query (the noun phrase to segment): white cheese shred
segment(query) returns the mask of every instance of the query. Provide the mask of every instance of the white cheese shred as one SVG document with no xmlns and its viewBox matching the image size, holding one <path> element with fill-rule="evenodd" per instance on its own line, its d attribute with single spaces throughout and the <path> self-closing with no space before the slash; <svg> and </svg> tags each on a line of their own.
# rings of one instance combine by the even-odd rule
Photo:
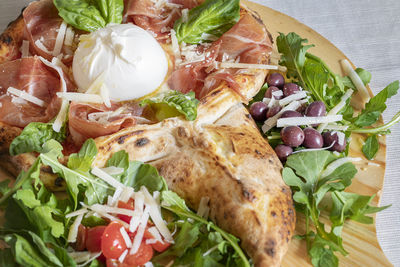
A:
<svg viewBox="0 0 400 267">
<path fill-rule="evenodd" d="M 74 41 L 75 33 L 72 27 L 68 27 L 66 31 L 64 42 L 65 45 L 68 46 L 72 46 Z"/>
<path fill-rule="evenodd" d="M 131 255 L 137 253 L 141 243 L 142 243 L 143 238 L 145 229 L 146 229 L 149 218 L 149 209 L 147 206 L 142 217 L 141 217 L 139 226 L 133 241 L 132 247 L 130 251 L 130 253 Z"/>
<path fill-rule="evenodd" d="M 46 103 L 42 100 L 22 90 L 17 89 L 13 87 L 9 87 L 7 91 L 8 92 L 25 100 L 41 107 L 45 107 Z"/>
<path fill-rule="evenodd" d="M 120 232 L 122 236 L 127 247 L 130 248 L 132 247 L 132 242 L 129 236 L 124 227 L 121 227 L 120 230 Z"/>
<path fill-rule="evenodd" d="M 87 261 L 77 265 L 77 267 L 82 267 L 86 266 L 90 263 L 95 259 L 99 257 L 102 253 L 103 252 L 98 252 L 96 253 L 90 253 L 89 259 Z"/>
<path fill-rule="evenodd" d="M 119 262 L 122 263 L 123 263 L 123 260 L 124 262 L 126 255 L 127 257 L 128 252 L 129 252 L 127 248 L 120 256 L 118 259 Z"/>
<path fill-rule="evenodd" d="M 291 103 L 291 102 L 303 99 L 307 97 L 307 93 L 304 91 L 299 91 L 299 92 L 288 96 L 278 101 L 281 106 L 285 106 Z M 280 92 L 282 94 L 283 94 L 282 91 L 277 91 Z M 276 93 L 275 91 L 273 94 Z"/>
<path fill-rule="evenodd" d="M 173 243 L 173 238 L 165 222 L 162 218 L 161 213 L 156 202 L 145 187 L 143 186 L 142 186 L 140 191 L 143 192 L 145 200 L 146 208 L 149 208 L 150 217 L 162 236 L 163 236 L 166 241 L 170 243 Z"/>
<path fill-rule="evenodd" d="M 302 104 L 298 101 L 293 101 L 288 105 L 286 106 L 279 112 L 274 116 L 270 118 L 267 119 L 262 127 L 262 131 L 265 133 L 271 129 L 276 125 L 278 119 L 279 119 L 283 112 L 287 111 L 288 110 L 292 110 L 294 111 L 298 109 L 301 105 Z"/>
<path fill-rule="evenodd" d="M 67 24 L 63 21 L 61 24 L 59 30 L 58 28 L 58 33 L 56 39 L 55 44 L 52 55 L 56 57 L 60 55 L 62 50 L 63 45 L 66 32 L 67 28 Z"/>
<path fill-rule="evenodd" d="M 104 103 L 106 107 L 111 108 L 111 102 L 109 94 L 109 91 L 107 87 L 103 84 L 100 89 L 100 94 Z"/>
<path fill-rule="evenodd" d="M 123 202 L 128 202 L 130 198 L 134 195 L 134 191 L 132 187 L 125 187 L 124 186 L 123 191 L 121 195 L 119 200 Z"/>
<path fill-rule="evenodd" d="M 35 44 L 39 49 L 48 54 L 52 54 L 52 52 L 47 49 L 41 41 L 41 39 L 40 41 L 39 39 L 35 41 Z"/>
<path fill-rule="evenodd" d="M 113 177 L 100 169 L 101 168 L 95 167 L 94 167 L 91 172 L 95 175 L 109 184 L 115 188 L 121 187 L 121 188 L 125 187 L 123 184 L 118 181 Z"/>
<path fill-rule="evenodd" d="M 219 62 L 219 68 L 238 68 L 251 69 L 255 69 L 274 70 L 278 70 L 278 66 L 274 65 L 256 64 L 239 63 L 229 62 Z"/>
<path fill-rule="evenodd" d="M 282 118 L 277 120 L 277 127 L 280 128 L 288 126 L 292 126 L 309 125 L 324 123 L 328 123 L 340 121 L 343 119 L 343 115 L 330 115 L 332 116 L 316 117 L 304 117 L 286 118 Z"/>
<path fill-rule="evenodd" d="M 330 115 L 335 115 L 345 107 L 347 101 L 352 95 L 354 91 L 351 89 L 350 89 L 346 91 L 346 92 L 341 98 L 340 102 L 327 113 L 328 117 Z M 327 123 L 322 123 L 324 124 L 320 124 L 317 129 L 321 134 L 326 127 L 327 125 Z"/>
<path fill-rule="evenodd" d="M 81 208 L 83 209 L 80 209 L 74 212 L 72 212 L 66 215 L 65 217 L 68 218 L 74 217 L 79 215 L 83 214 L 83 215 L 87 213 L 89 211 L 85 208 Z"/>
<path fill-rule="evenodd" d="M 77 239 L 79 225 L 81 224 L 83 218 L 83 214 L 79 214 L 71 226 L 69 232 L 67 241 L 70 243 L 75 243 Z"/>
<path fill-rule="evenodd" d="M 343 59 L 342 61 L 341 59 L 341 65 L 344 71 L 345 75 L 349 76 L 351 80 L 357 89 L 364 102 L 368 102 L 370 98 L 369 92 L 368 91 L 361 79 L 355 71 L 347 59 Z"/>
<path fill-rule="evenodd" d="M 156 241 L 156 243 L 159 242 L 162 244 L 164 244 L 164 241 L 163 241 L 161 236 L 157 228 L 153 226 L 149 228 L 148 227 L 148 231 L 151 235 L 152 234 L 153 237 Z"/>
<path fill-rule="evenodd" d="M 23 40 L 22 43 L 20 50 L 21 52 L 21 56 L 22 58 L 26 58 L 29 57 L 29 41 L 25 40 Z"/>
<path fill-rule="evenodd" d="M 67 118 L 68 112 L 69 103 L 67 100 L 63 100 L 62 103 L 60 110 L 53 124 L 53 130 L 56 132 L 60 132 L 61 129 L 63 125 Z"/>
<path fill-rule="evenodd" d="M 101 96 L 93 94 L 78 93 L 72 92 L 58 92 L 57 95 L 59 97 L 66 100 L 71 101 L 79 102 L 94 103 L 99 103 L 99 104 L 103 103 L 103 99 Z"/>
<path fill-rule="evenodd" d="M 202 197 L 200 201 L 199 207 L 196 214 L 205 219 L 208 219 L 209 212 L 210 210 L 208 205 L 210 198 L 208 197 Z"/>
<path fill-rule="evenodd" d="M 180 49 L 178 39 L 177 39 L 175 30 L 171 29 L 171 39 L 172 51 L 174 55 L 175 59 L 175 64 L 178 65 L 182 62 L 180 51 Z"/>
<path fill-rule="evenodd" d="M 111 166 L 109 167 L 102 168 L 100 169 L 110 175 L 119 175 L 123 173 L 124 171 L 124 169 L 119 167 Z"/>
</svg>

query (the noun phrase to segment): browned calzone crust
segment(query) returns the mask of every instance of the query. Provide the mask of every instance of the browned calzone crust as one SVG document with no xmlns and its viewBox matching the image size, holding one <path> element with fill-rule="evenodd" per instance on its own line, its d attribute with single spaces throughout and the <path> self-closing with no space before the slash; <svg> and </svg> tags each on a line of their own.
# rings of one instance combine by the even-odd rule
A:
<svg viewBox="0 0 400 267">
<path fill-rule="evenodd" d="M 94 164 L 102 167 L 113 153 L 123 149 L 128 152 L 132 160 L 139 160 L 154 165 L 165 178 L 170 188 L 186 200 L 190 207 L 197 209 L 202 197 L 210 197 L 210 216 L 219 226 L 240 238 L 242 246 L 257 266 L 279 266 L 282 259 L 288 248 L 288 243 L 294 231 L 295 219 L 290 189 L 284 184 L 281 175 L 282 165 L 270 146 L 263 138 L 246 110 L 241 103 L 243 99 L 231 90 L 225 82 L 202 100 L 198 108 L 198 118 L 192 122 L 177 118 L 168 119 L 155 125 L 140 125 L 122 130 L 115 134 L 95 139 L 99 152 Z M 8 156 L 8 149 L 12 140 L 21 133 L 21 129 L 0 123 L 0 164 L 16 176 L 20 170 L 28 169 L 37 156 L 32 152 L 14 157 Z M 257 93 L 265 78 L 267 72 L 254 70 L 235 77 L 236 81 L 241 84 L 243 96 L 249 99 Z M 14 48 L 21 41 L 22 33 L 19 19 L 0 37 L 0 63 L 7 58 L 6 54 Z M 42 178 L 47 186 L 55 190 L 62 190 L 65 186 L 49 168 L 42 168 Z M 4 34 L 13 39 L 5 42 Z"/>
</svg>

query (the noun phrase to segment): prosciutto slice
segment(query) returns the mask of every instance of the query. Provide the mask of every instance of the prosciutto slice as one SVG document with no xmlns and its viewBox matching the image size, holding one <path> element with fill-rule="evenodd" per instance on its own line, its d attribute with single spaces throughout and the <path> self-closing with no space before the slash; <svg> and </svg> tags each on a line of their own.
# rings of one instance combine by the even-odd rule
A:
<svg viewBox="0 0 400 267">
<path fill-rule="evenodd" d="M 137 117 L 142 114 L 143 109 L 136 104 L 126 105 L 122 106 L 116 103 L 112 103 L 112 107 L 108 109 L 105 105 L 80 103 L 73 102 L 70 104 L 69 115 L 69 130 L 75 145 L 80 146 L 89 138 L 94 138 L 111 134 L 117 132 L 123 128 L 135 125 Z"/>
<path fill-rule="evenodd" d="M 169 33 L 175 22 L 181 15 L 181 10 L 186 8 L 190 9 L 198 5 L 197 0 L 161 0 L 157 1 L 151 0 L 125 0 L 125 14 L 129 19 L 130 21 L 146 30 L 151 31 L 157 40 L 165 42 L 169 39 Z M 160 5 L 157 3 L 163 1 L 172 5 L 168 7 L 164 5 Z"/>
<path fill-rule="evenodd" d="M 27 38 L 30 42 L 31 52 L 36 55 L 40 55 L 50 61 L 53 57 L 52 52 L 54 49 L 58 32 L 63 20 L 58 14 L 58 11 L 54 5 L 52 0 L 42 0 L 33 2 L 24 10 L 23 17 L 25 24 Z M 63 55 L 72 55 L 73 53 L 70 47 L 63 45 L 62 51 Z M 64 63 L 70 63 L 72 60 L 72 56 L 63 60 Z M 41 42 L 45 49 L 38 47 L 37 42 Z"/>
<path fill-rule="evenodd" d="M 200 99 L 207 95 L 211 91 L 220 85 L 222 81 L 227 82 L 229 88 L 237 93 L 246 101 L 240 91 L 240 85 L 235 81 L 236 69 L 219 70 L 212 72 L 207 70 L 217 61 L 230 60 L 245 63 L 259 64 L 264 63 L 268 63 L 268 56 L 272 48 L 272 43 L 271 38 L 264 25 L 260 22 L 251 14 L 245 13 L 241 18 L 237 24 L 219 38 L 211 47 L 211 54 L 202 62 L 182 66 L 173 72 L 169 80 L 169 85 L 171 89 L 180 91 L 186 93 L 190 91 L 196 92 L 196 97 Z"/>
<path fill-rule="evenodd" d="M 35 57 L 25 58 L 7 62 L 0 65 L 0 121 L 13 126 L 24 127 L 31 122 L 47 122 L 57 115 L 62 101 L 56 96 L 56 92 L 61 91 L 61 86 L 60 77 L 45 66 L 39 58 Z M 31 95 L 44 101 L 46 105 L 42 107 L 17 97 L 10 95 L 7 91 L 9 87 L 13 87 L 17 89 L 22 90 Z"/>
</svg>

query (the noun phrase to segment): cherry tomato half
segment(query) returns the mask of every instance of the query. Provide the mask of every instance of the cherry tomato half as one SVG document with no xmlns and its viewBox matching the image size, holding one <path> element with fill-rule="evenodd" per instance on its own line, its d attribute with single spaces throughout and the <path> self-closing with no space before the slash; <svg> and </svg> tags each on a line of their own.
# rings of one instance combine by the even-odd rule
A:
<svg viewBox="0 0 400 267">
<path fill-rule="evenodd" d="M 107 226 L 98 226 L 91 228 L 87 229 L 87 233 L 86 246 L 87 250 L 91 252 L 100 252 L 101 250 L 101 242 L 103 233 L 105 230 Z"/>
<path fill-rule="evenodd" d="M 170 245 L 170 244 L 166 242 L 162 243 L 160 242 L 156 242 L 158 243 L 151 244 L 152 248 L 158 252 L 160 252 L 160 253 L 168 249 Z M 146 229 L 144 233 L 144 239 L 154 239 L 154 236 Z"/>
<path fill-rule="evenodd" d="M 101 249 L 105 257 L 111 259 L 118 259 L 123 252 L 127 249 L 124 239 L 120 231 L 120 228 L 124 226 L 120 223 L 115 221 L 109 224 L 104 231 L 101 242 Z"/>
<path fill-rule="evenodd" d="M 134 210 L 134 199 L 131 198 L 127 203 L 125 202 L 119 201 L 118 204 L 118 208 L 133 210 Z M 132 216 L 122 215 L 118 215 L 118 218 L 127 223 L 130 223 L 131 217 Z"/>
<path fill-rule="evenodd" d="M 127 264 L 127 266 L 140 266 L 146 263 L 152 259 L 154 252 L 151 246 L 152 245 L 147 244 L 144 242 L 142 242 L 137 253 L 130 255 L 129 252 L 124 261 L 124 264 Z"/>
</svg>

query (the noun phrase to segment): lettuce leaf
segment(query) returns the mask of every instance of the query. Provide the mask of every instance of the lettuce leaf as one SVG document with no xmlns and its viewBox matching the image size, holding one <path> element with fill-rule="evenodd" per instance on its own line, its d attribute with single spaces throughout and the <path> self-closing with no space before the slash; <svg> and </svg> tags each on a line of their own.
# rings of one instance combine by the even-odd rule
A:
<svg viewBox="0 0 400 267">
<path fill-rule="evenodd" d="M 187 120 L 191 121 L 196 119 L 197 115 L 197 108 L 199 101 L 195 97 L 195 93 L 190 91 L 187 95 L 180 92 L 174 91 L 170 91 L 170 92 L 151 98 L 143 100 L 140 104 L 142 106 L 148 105 L 154 112 L 157 119 L 161 121 L 167 118 L 181 116 L 179 115 L 184 115 Z"/>
<path fill-rule="evenodd" d="M 64 141 L 66 137 L 66 126 L 62 127 L 60 132 L 55 132 L 52 127 L 53 127 L 53 123 L 48 123 L 32 122 L 26 126 L 20 135 L 14 139 L 10 145 L 9 151 L 10 155 L 14 156 L 20 154 L 34 151 L 40 153 L 42 152 L 42 148 L 43 144 L 52 139 L 56 140 L 60 142 Z"/>
<path fill-rule="evenodd" d="M 212 35 L 216 39 L 218 38 L 236 24 L 240 18 L 240 9 L 239 0 L 206 0 L 204 3 L 190 10 L 189 13 L 187 22 L 184 22 L 182 18 L 175 22 L 174 28 L 176 32 L 176 36 L 180 44 L 182 42 L 193 44 L 210 41 L 209 38 L 204 38 L 204 34 Z"/>
</svg>

